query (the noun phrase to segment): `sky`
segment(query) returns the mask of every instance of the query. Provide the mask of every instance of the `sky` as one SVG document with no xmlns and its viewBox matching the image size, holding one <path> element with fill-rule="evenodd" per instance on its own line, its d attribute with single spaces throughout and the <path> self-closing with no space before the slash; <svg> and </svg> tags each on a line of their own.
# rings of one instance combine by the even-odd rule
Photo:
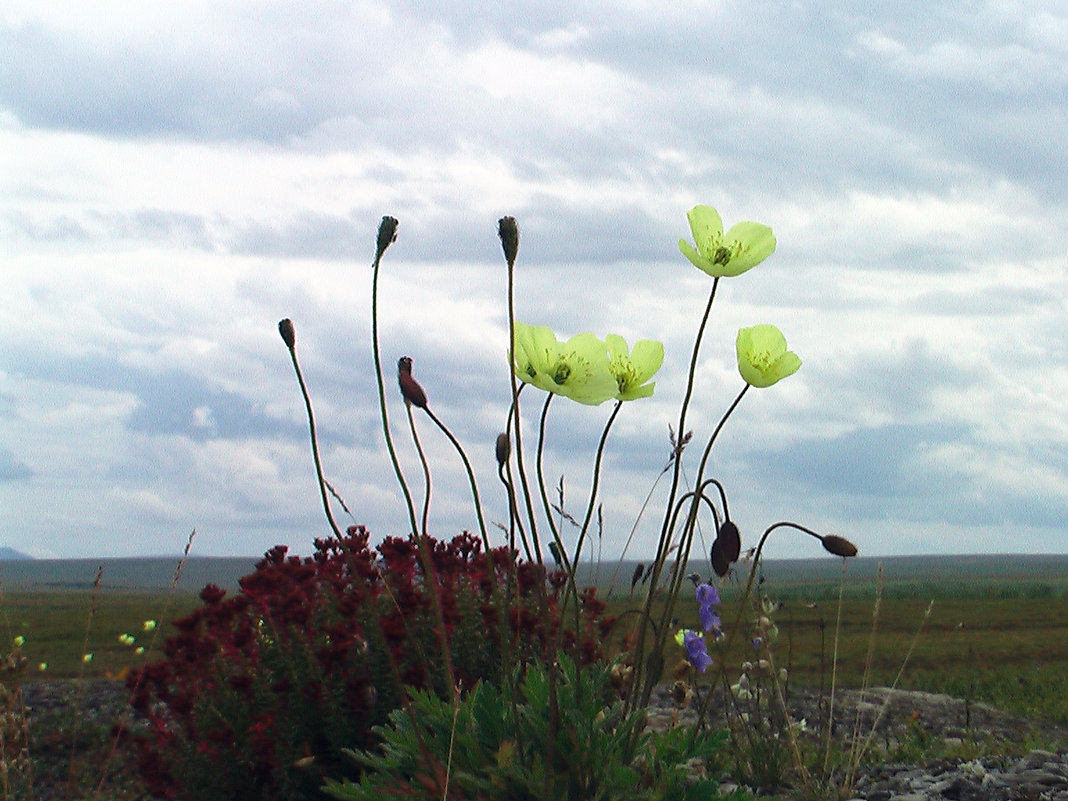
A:
<svg viewBox="0 0 1068 801">
<path fill-rule="evenodd" d="M 727 225 L 750 219 L 773 227 L 778 250 L 750 272 L 720 282 L 700 350 L 686 426 L 694 435 L 683 465 L 692 482 L 703 446 L 742 387 L 733 346 L 740 326 L 776 324 L 804 365 L 776 386 L 747 392 L 714 445 L 708 472 L 722 482 L 746 548 L 770 525 L 785 519 L 852 539 L 862 555 L 1068 552 L 1068 17 L 1060 0 L 889 2 L 449 2 L 62 2 L 8 0 L 0 17 L 0 544 L 39 557 L 176 555 L 195 529 L 194 556 L 257 555 L 279 543 L 305 555 L 329 531 L 319 502 L 303 400 L 276 323 L 292 318 L 328 480 L 374 539 L 408 533 L 408 517 L 385 450 L 371 355 L 371 265 L 379 219 L 392 214 L 401 224 L 379 272 L 378 311 L 391 429 L 418 502 L 424 485 L 391 365 L 407 354 L 435 412 L 470 454 L 492 539 L 508 514 L 492 451 L 510 402 L 506 271 L 496 221 L 514 215 L 522 236 L 515 277 L 516 317 L 568 337 L 581 331 L 663 341 L 667 354 L 652 398 L 626 403 L 609 435 L 598 497 L 604 512 L 590 549 L 606 558 L 651 556 L 665 513 L 670 424 L 677 426 L 692 347 L 712 283 L 678 252 L 694 204 L 716 206 Z M 574 517 L 585 511 L 597 442 L 612 410 L 556 400 L 549 409 L 544 472 Z M 460 460 L 445 438 L 421 413 L 415 421 L 433 471 L 429 532 L 447 538 L 478 525 Z M 767 543 L 768 557 L 820 556 L 817 542 L 778 530 Z M 532 390 L 522 405 L 527 448 L 533 448 L 542 398 Z M 712 522 L 704 519 L 694 554 L 711 544 Z"/>
</svg>

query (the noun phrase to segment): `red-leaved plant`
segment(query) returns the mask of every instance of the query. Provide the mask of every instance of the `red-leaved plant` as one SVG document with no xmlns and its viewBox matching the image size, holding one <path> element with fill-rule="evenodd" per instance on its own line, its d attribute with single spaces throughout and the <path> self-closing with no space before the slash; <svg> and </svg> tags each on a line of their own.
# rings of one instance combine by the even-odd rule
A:
<svg viewBox="0 0 1068 801">
<path fill-rule="evenodd" d="M 495 549 L 488 559 L 478 538 L 466 533 L 448 542 L 429 540 L 455 675 L 449 678 L 439 656 L 435 617 L 415 538 L 389 538 L 372 549 L 366 529 L 352 526 L 343 539 L 318 540 L 312 557 L 288 556 L 284 545 L 270 550 L 233 596 L 210 584 L 202 592 L 203 607 L 175 623 L 178 633 L 165 643 L 166 658 L 129 677 L 135 709 L 148 719 L 148 731 L 136 737 L 142 773 L 152 791 L 163 798 L 273 800 L 317 797 L 325 776 L 337 777 L 346 772 L 340 749 L 365 749 L 373 746 L 372 726 L 384 723 L 390 711 L 402 706 L 404 685 L 430 689 L 447 698 L 450 680 L 471 688 L 479 679 L 499 683 L 501 673 L 523 660 L 548 658 L 559 642 L 586 663 L 602 658 L 601 642 L 612 622 L 603 616 L 604 605 L 590 589 L 581 596 L 580 632 L 562 627 L 558 607 L 567 576 L 524 561 L 506 548 Z"/>
</svg>

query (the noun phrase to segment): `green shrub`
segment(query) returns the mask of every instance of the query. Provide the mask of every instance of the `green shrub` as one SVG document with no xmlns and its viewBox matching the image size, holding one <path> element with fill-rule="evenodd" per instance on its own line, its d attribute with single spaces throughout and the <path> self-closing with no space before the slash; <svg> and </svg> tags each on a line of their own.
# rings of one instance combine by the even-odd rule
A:
<svg viewBox="0 0 1068 801">
<path fill-rule="evenodd" d="M 477 799 L 508 801 L 626 799 L 721 799 L 718 777 L 712 773 L 726 736 L 677 727 L 660 733 L 643 732 L 645 712 L 624 713 L 623 704 L 610 694 L 610 666 L 602 663 L 581 667 L 562 655 L 551 668 L 537 663 L 514 675 L 514 696 L 487 682 L 480 682 L 456 705 L 424 691 L 413 692 L 412 707 L 392 712 L 389 725 L 377 729 L 383 741 L 379 748 L 348 753 L 365 771 L 360 781 L 330 781 L 326 792 L 343 801 L 376 801 L 387 796 L 415 799 Z M 748 797 L 739 790 L 733 798 Z"/>
</svg>

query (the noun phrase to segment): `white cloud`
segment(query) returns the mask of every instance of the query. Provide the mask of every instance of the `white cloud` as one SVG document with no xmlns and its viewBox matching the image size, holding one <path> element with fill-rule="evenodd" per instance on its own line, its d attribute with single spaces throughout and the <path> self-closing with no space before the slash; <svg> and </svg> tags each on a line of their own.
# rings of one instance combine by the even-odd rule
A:
<svg viewBox="0 0 1068 801">
<path fill-rule="evenodd" d="M 522 238 L 515 290 L 519 318 L 570 332 L 663 338 L 668 350 L 655 398 L 626 408 L 611 439 L 603 486 L 606 553 L 619 548 L 667 452 L 667 425 L 677 423 L 691 340 L 710 285 L 676 253 L 690 204 L 714 202 L 727 220 L 756 219 L 774 225 L 780 246 L 768 263 L 720 286 L 700 360 L 688 424 L 701 446 L 740 387 L 732 347 L 738 326 L 774 321 L 805 361 L 797 377 L 744 399 L 712 455 L 748 534 L 782 515 L 853 536 L 866 552 L 997 550 L 1008 525 L 1026 550 L 1055 550 L 1068 440 L 1065 238 L 1066 51 L 1056 34 L 1065 24 L 1055 5 L 996 4 L 968 14 L 953 6 L 824 10 L 810 6 L 651 4 L 532 9 L 520 17 L 498 6 L 276 3 L 74 8 L 61 3 L 15 4 L 0 23 L 0 215 L 5 303 L 0 309 L 0 540 L 39 553 L 176 552 L 194 526 L 204 552 L 253 554 L 284 540 L 299 547 L 325 531 L 310 459 L 304 409 L 276 321 L 292 317 L 331 481 L 374 533 L 399 533 L 407 524 L 381 438 L 370 352 L 370 267 L 376 227 L 383 213 L 402 220 L 381 272 L 379 318 L 388 401 L 396 405 L 395 358 L 410 354 L 434 408 L 469 447 L 491 519 L 504 517 L 491 446 L 506 417 L 504 264 L 494 225 L 503 213 L 519 216 Z M 546 473 L 566 476 L 571 512 L 579 511 L 597 436 L 609 410 L 554 406 Z M 443 533 L 474 526 L 463 469 L 447 441 L 423 422 L 419 426 L 435 468 L 433 527 Z M 400 406 L 391 406 L 391 418 L 412 480 L 420 477 Z M 650 512 L 635 542 L 648 552 L 659 520 Z M 523 403 L 533 426 L 540 399 Z"/>
</svg>

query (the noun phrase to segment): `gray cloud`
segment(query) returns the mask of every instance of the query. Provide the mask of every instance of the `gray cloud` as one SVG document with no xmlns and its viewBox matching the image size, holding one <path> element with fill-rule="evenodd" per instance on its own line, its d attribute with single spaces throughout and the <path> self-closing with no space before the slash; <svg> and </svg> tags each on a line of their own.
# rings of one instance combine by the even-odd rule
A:
<svg viewBox="0 0 1068 801">
<path fill-rule="evenodd" d="M 18 460 L 6 448 L 0 448 L 0 482 L 13 482 L 31 478 L 34 474 L 27 466 Z"/>
<path fill-rule="evenodd" d="M 147 547 L 192 522 L 234 534 L 219 550 L 257 553 L 281 537 L 304 541 L 324 529 L 310 472 L 303 406 L 275 323 L 293 317 L 330 474 L 364 521 L 383 533 L 405 527 L 383 450 L 370 353 L 370 264 L 379 217 L 394 214 L 402 226 L 380 274 L 380 332 L 391 421 L 415 470 L 395 385 L 396 357 L 410 354 L 435 409 L 470 448 L 495 516 L 502 517 L 489 448 L 506 415 L 504 267 L 495 221 L 514 214 L 522 232 L 516 299 L 519 317 L 569 334 L 585 330 L 664 338 L 668 353 L 655 398 L 626 408 L 610 441 L 603 487 L 613 547 L 667 457 L 666 424 L 676 422 L 693 327 L 710 286 L 676 251 L 692 203 L 715 202 L 726 220 L 766 220 L 779 236 L 779 250 L 765 266 L 720 286 L 688 424 L 706 438 L 736 389 L 732 333 L 741 325 L 777 321 L 806 360 L 800 375 L 746 402 L 717 444 L 713 465 L 748 518 L 794 510 L 877 539 L 885 527 L 921 532 L 952 523 L 964 533 L 945 543 L 916 539 L 924 548 L 966 548 L 998 528 L 1041 541 L 1066 520 L 1064 268 L 1068 58 L 1063 11 L 1053 1 L 1012 8 L 769 2 L 619 8 L 610 14 L 597 4 L 487 5 L 405 1 L 392 4 L 221 6 L 210 14 L 145 9 L 93 26 L 27 3 L 0 23 L 0 139 L 21 158 L 0 193 L 6 263 L 15 277 L 4 310 L 11 334 L 0 351 L 0 480 L 19 483 L 10 519 L 26 518 L 27 537 L 64 529 L 89 554 L 122 522 L 148 532 L 123 548 Z M 564 473 L 577 505 L 607 406 L 594 410 L 555 403 L 546 462 L 552 481 Z M 424 432 L 434 460 L 437 531 L 472 526 L 464 477 L 449 445 L 427 424 Z M 59 492 L 70 501 L 46 521 L 29 518 Z M 529 394 L 524 416 L 534 422 L 542 399 Z"/>
</svg>

